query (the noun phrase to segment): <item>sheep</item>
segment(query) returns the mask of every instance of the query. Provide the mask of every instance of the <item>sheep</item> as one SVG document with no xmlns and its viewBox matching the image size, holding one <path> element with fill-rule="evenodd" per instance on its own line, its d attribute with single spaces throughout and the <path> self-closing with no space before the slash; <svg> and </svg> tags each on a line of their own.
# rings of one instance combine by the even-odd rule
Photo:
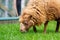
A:
<svg viewBox="0 0 60 40">
<path fill-rule="evenodd" d="M 20 31 L 22 32 L 26 32 L 30 29 L 29 28 L 33 27 L 34 32 L 37 32 L 35 25 L 42 25 L 40 24 L 44 23 L 44 33 L 46 33 L 46 29 L 48 22 L 53 20 L 57 21 L 56 30 L 54 31 L 58 32 L 59 28 L 60 20 L 60 0 L 29 0 L 29 1 L 26 7 L 23 9 L 21 14 L 19 18 L 20 26 Z"/>
</svg>

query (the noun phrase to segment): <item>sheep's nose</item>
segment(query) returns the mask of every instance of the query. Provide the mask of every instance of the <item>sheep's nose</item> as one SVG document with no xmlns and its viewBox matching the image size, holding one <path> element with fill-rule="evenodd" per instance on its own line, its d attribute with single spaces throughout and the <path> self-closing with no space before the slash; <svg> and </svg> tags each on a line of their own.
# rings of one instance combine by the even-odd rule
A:
<svg viewBox="0 0 60 40">
<path fill-rule="evenodd" d="M 19 30 L 22 32 L 24 30 Z"/>
<path fill-rule="evenodd" d="M 22 32 L 28 32 L 25 30 L 19 30 Z"/>
<path fill-rule="evenodd" d="M 20 31 L 23 32 L 22 28 Z"/>
</svg>

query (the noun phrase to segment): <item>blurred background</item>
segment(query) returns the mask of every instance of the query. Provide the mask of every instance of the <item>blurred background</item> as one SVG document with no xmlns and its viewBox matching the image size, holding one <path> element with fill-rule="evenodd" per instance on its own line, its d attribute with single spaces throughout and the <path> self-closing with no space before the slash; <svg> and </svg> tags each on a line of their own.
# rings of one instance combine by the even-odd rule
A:
<svg viewBox="0 0 60 40">
<path fill-rule="evenodd" d="M 7 20 L 9 21 L 9 20 L 18 20 L 19 16 L 21 14 L 21 12 L 26 5 L 28 1 L 28 0 L 0 0 L 0 21 L 3 21 L 3 20 L 6 21 Z M 1 22 L 0 23 L 1 23 Z"/>
</svg>

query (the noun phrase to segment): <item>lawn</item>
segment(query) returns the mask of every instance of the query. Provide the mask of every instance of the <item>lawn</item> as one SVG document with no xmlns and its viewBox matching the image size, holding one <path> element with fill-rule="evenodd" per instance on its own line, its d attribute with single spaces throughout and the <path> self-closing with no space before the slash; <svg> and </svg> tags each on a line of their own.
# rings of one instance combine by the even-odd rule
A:
<svg viewBox="0 0 60 40">
<path fill-rule="evenodd" d="M 18 23 L 12 24 L 0 24 L 0 40 L 60 40 L 60 29 L 58 33 L 55 33 L 56 23 L 57 22 L 52 21 L 51 23 L 50 21 L 47 27 L 47 31 L 45 35 L 43 32 L 44 27 L 43 23 L 41 26 L 38 27 L 37 25 L 37 33 L 34 33 L 32 28 L 30 28 L 30 30 L 26 33 L 21 33 L 19 30 L 19 24 Z"/>
</svg>

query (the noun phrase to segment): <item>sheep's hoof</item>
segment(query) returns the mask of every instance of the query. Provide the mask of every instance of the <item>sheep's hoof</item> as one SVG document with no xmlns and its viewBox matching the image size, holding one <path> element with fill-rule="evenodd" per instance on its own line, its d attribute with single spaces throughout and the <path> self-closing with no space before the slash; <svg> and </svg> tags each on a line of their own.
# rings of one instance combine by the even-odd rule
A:
<svg viewBox="0 0 60 40">
<path fill-rule="evenodd" d="M 43 33 L 46 33 L 46 30 L 44 30 Z"/>
<path fill-rule="evenodd" d="M 33 31 L 36 33 L 37 31 L 38 30 Z"/>
<path fill-rule="evenodd" d="M 54 32 L 59 32 L 57 30 Z"/>
<path fill-rule="evenodd" d="M 33 29 L 36 34 L 37 31 L 35 25 L 34 27 L 33 25 Z"/>
</svg>

